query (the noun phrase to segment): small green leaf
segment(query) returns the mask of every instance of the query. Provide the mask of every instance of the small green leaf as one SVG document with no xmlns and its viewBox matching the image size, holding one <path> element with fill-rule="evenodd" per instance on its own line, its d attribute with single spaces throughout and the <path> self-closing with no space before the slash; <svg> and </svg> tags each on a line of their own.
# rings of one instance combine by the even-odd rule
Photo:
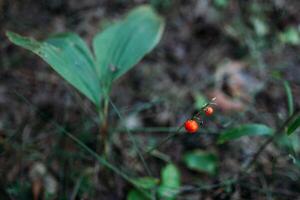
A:
<svg viewBox="0 0 300 200">
<path fill-rule="evenodd" d="M 256 17 L 252 17 L 251 20 L 253 26 L 257 35 L 260 36 L 264 36 L 269 33 L 269 28 L 267 24 L 263 19 Z"/>
<path fill-rule="evenodd" d="M 125 199 L 130 200 L 149 200 L 149 198 L 147 198 L 144 194 L 137 190 L 136 189 L 132 189 L 132 191 L 131 189 L 127 195 L 127 198 Z"/>
<path fill-rule="evenodd" d="M 279 37 L 280 37 L 280 40 L 284 43 L 294 45 L 299 45 L 300 43 L 300 34 L 298 30 L 294 27 L 290 26 L 291 27 L 287 27 L 284 32 L 281 33 Z"/>
<path fill-rule="evenodd" d="M 99 81 L 96 75 L 94 67 L 94 62 L 91 53 L 86 45 L 78 35 L 71 33 L 60 34 L 50 38 L 45 41 L 41 42 L 35 40 L 30 38 L 24 37 L 12 32 L 7 32 L 7 35 L 10 41 L 16 45 L 20 46 L 31 51 L 39 56 L 46 62 L 58 73 L 72 85 L 76 88 L 83 94 L 89 98 L 94 104 L 98 106 L 100 102 L 100 95 L 101 93 Z"/>
<path fill-rule="evenodd" d="M 173 164 L 169 164 L 165 167 L 164 167 L 161 173 L 161 177 L 162 181 L 158 191 L 159 196 L 163 199 L 166 200 L 171 200 L 175 199 L 175 198 L 179 191 L 178 192 L 180 185 L 180 173 L 177 167 Z"/>
<path fill-rule="evenodd" d="M 217 164 L 218 160 L 216 156 L 214 154 L 205 152 L 198 150 L 194 151 L 185 153 L 183 159 L 188 168 L 194 170 L 207 173 L 213 175 L 216 173 L 217 168 Z"/>
<path fill-rule="evenodd" d="M 159 179 L 152 177 L 140 177 L 142 178 L 138 178 L 134 180 L 138 186 L 144 189 L 150 189 L 154 187 L 159 183 Z"/>
<path fill-rule="evenodd" d="M 195 96 L 195 105 L 194 103 L 195 108 L 199 110 L 203 108 L 203 106 L 205 106 L 208 102 L 207 98 L 202 94 L 200 93 L 196 93 Z"/>
<path fill-rule="evenodd" d="M 222 8 L 223 8 L 227 7 L 228 3 L 228 0 L 215 0 L 213 1 L 215 5 L 216 6 Z"/>
<path fill-rule="evenodd" d="M 294 107 L 293 96 L 290 85 L 288 82 L 289 81 L 284 81 L 284 86 L 287 97 L 287 101 L 288 105 L 289 116 L 291 116 L 294 111 Z"/>
<path fill-rule="evenodd" d="M 300 151 L 300 135 L 296 134 L 289 135 L 283 134 L 279 136 L 281 137 L 276 138 L 276 142 L 282 147 L 287 149 L 290 153 L 299 153 Z"/>
<path fill-rule="evenodd" d="M 149 6 L 140 6 L 129 13 L 125 19 L 112 25 L 96 36 L 93 41 L 93 46 L 96 57 L 96 66 L 98 75 L 101 79 L 103 86 L 109 88 L 113 80 L 119 77 L 130 69 L 141 60 L 143 56 L 152 50 L 160 40 L 164 27 L 164 20 Z"/>
<path fill-rule="evenodd" d="M 300 125 L 300 116 L 298 116 L 293 122 L 288 125 L 287 134 L 290 135 L 295 131 L 296 131 L 296 130 Z"/>
<path fill-rule="evenodd" d="M 225 131 L 220 135 L 218 139 L 218 143 L 223 143 L 232 140 L 237 139 L 243 136 L 265 135 L 272 135 L 274 132 L 275 131 L 271 128 L 265 125 L 261 124 L 245 124 L 247 125 L 242 125 Z"/>
<path fill-rule="evenodd" d="M 135 184 L 135 185 L 139 188 L 130 190 L 130 191 L 127 196 L 127 200 L 146 200 L 151 199 L 147 195 L 151 193 L 151 189 L 158 185 L 159 181 L 159 179 L 152 177 L 141 177 L 133 180 Z M 141 192 L 142 191 L 144 192 Z"/>
</svg>

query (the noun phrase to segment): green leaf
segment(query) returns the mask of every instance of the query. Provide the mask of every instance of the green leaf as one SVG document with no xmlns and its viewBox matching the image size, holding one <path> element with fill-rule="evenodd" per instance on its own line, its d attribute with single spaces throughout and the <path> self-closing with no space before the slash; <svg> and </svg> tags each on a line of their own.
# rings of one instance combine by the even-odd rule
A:
<svg viewBox="0 0 300 200">
<path fill-rule="evenodd" d="M 159 183 L 159 179 L 152 177 L 140 177 L 142 178 L 138 178 L 134 180 L 138 186 L 144 189 L 150 189 L 154 187 Z"/>
<path fill-rule="evenodd" d="M 195 96 L 195 101 L 194 105 L 195 109 L 199 109 L 197 110 L 203 109 L 203 108 L 208 102 L 207 98 L 202 94 L 200 93 L 196 93 Z"/>
<path fill-rule="evenodd" d="M 256 33 L 259 36 L 264 36 L 269 33 L 269 28 L 266 22 L 262 19 L 258 17 L 252 17 L 251 20 L 252 23 Z"/>
<path fill-rule="evenodd" d="M 290 86 L 291 85 L 287 82 L 289 81 L 284 81 L 284 86 L 287 97 L 287 101 L 288 105 L 289 116 L 291 116 L 293 114 L 294 110 L 293 96 L 292 93 Z"/>
<path fill-rule="evenodd" d="M 280 40 L 284 43 L 294 45 L 299 45 L 300 43 L 300 35 L 298 30 L 294 27 L 290 26 L 291 27 L 287 27 L 279 36 Z"/>
<path fill-rule="evenodd" d="M 109 88 L 113 80 L 118 78 L 130 69 L 141 60 L 143 56 L 152 50 L 160 40 L 164 27 L 164 22 L 162 18 L 156 14 L 156 12 L 149 6 L 140 6 L 129 13 L 125 19 L 112 25 L 96 36 L 93 41 L 93 46 L 96 57 L 96 65 L 98 76 L 101 77 L 102 84 L 107 88 Z"/>
<path fill-rule="evenodd" d="M 158 190 L 158 193 L 161 198 L 165 200 L 174 200 L 179 191 L 180 183 L 180 173 L 177 167 L 173 164 L 169 164 L 165 167 L 164 167 L 161 173 L 161 177 L 162 181 L 160 186 Z"/>
<path fill-rule="evenodd" d="M 136 186 L 139 188 L 130 190 L 130 191 L 127 196 L 127 200 L 140 200 L 149 199 L 149 197 L 145 195 L 146 194 L 151 193 L 151 189 L 152 189 L 159 184 L 159 179 L 152 177 L 141 177 L 133 180 Z M 146 192 L 144 194 L 140 191 Z"/>
<path fill-rule="evenodd" d="M 188 168 L 194 170 L 202 172 L 205 172 L 211 175 L 214 175 L 216 172 L 217 168 L 217 164 L 218 160 L 216 156 L 215 155 L 211 153 L 205 152 L 199 150 L 195 150 L 197 151 L 188 152 L 184 154 L 183 159 Z"/>
<path fill-rule="evenodd" d="M 282 147 L 287 149 L 291 154 L 298 153 L 300 152 L 300 136 L 297 134 L 293 134 L 289 136 L 285 134 L 283 134 L 279 136 L 281 137 L 276 138 L 276 142 Z"/>
<path fill-rule="evenodd" d="M 290 135 L 295 131 L 296 131 L 296 130 L 300 125 L 300 116 L 298 116 L 293 122 L 288 125 L 287 134 Z"/>
<path fill-rule="evenodd" d="M 223 8 L 227 7 L 228 3 L 228 0 L 215 0 L 213 1 L 216 6 L 222 8 Z"/>
<path fill-rule="evenodd" d="M 272 135 L 274 131 L 273 129 L 265 125 L 261 124 L 245 124 L 247 125 L 242 125 L 225 131 L 220 135 L 218 139 L 218 143 L 223 143 L 232 140 L 237 139 L 243 136 L 263 135 Z"/>
<path fill-rule="evenodd" d="M 94 67 L 94 62 L 91 53 L 86 45 L 78 35 L 71 33 L 60 34 L 50 38 L 45 41 L 40 42 L 30 38 L 24 37 L 12 32 L 7 32 L 7 35 L 10 41 L 16 45 L 20 46 L 31 51 L 39 56 L 46 62 L 58 73 L 72 85 L 76 88 L 83 94 L 89 98 L 97 107 L 100 102 L 100 96 L 101 92 L 98 78 L 97 78 Z"/>
<path fill-rule="evenodd" d="M 127 195 L 127 198 L 125 199 L 130 200 L 149 200 L 149 198 L 147 198 L 144 194 L 137 190 L 136 189 L 132 189 L 132 191 L 131 189 Z"/>
</svg>

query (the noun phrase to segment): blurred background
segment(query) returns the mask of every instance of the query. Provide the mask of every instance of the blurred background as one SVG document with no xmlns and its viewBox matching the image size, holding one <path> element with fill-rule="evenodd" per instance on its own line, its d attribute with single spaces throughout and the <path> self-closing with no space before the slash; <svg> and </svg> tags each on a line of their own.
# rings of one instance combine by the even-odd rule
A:
<svg viewBox="0 0 300 200">
<path fill-rule="evenodd" d="M 120 18 L 131 9 L 145 3 L 153 5 L 166 20 L 166 27 L 161 41 L 157 47 L 114 85 L 111 98 L 124 116 L 123 124 L 111 108 L 109 117 L 112 151 L 108 160 L 115 166 L 130 175 L 142 177 L 148 176 L 126 131 L 130 130 L 141 147 L 146 149 L 152 146 L 174 131 L 209 99 L 217 97 L 217 105 L 213 117 L 205 121 L 199 132 L 193 135 L 185 134 L 175 138 L 164 145 L 145 161 L 151 170 L 152 176 L 158 179 L 163 176 L 166 165 L 171 162 L 176 166 L 176 173 L 180 178 L 180 187 L 174 199 L 300 199 L 300 167 L 297 157 L 300 151 L 300 141 L 297 132 L 289 137 L 282 135 L 265 147 L 255 162 L 253 169 L 243 173 L 238 180 L 233 179 L 267 139 L 263 136 L 245 137 L 222 144 L 217 143 L 217 137 L 228 128 L 247 123 L 256 123 L 265 124 L 275 129 L 289 116 L 287 90 L 291 90 L 295 111 L 300 107 L 300 0 L 110 0 L 0 0 L 0 181 L 0 199 L 60 199 L 134 199 L 133 195 L 127 195 L 133 191 L 133 186 L 112 171 L 107 174 L 96 174 L 95 158 L 88 154 L 62 133 L 62 128 L 74 135 L 90 148 L 95 151 L 97 144 L 95 139 L 98 133 L 97 114 L 92 104 L 68 84 L 38 57 L 27 51 L 11 44 L 5 36 L 5 31 L 9 30 L 38 39 L 46 39 L 50 34 L 71 31 L 76 32 L 90 45 L 94 35 L 112 22 Z M 193 166 L 193 159 L 196 153 L 197 162 Z M 140 196 L 135 199 L 144 199 Z"/>
</svg>

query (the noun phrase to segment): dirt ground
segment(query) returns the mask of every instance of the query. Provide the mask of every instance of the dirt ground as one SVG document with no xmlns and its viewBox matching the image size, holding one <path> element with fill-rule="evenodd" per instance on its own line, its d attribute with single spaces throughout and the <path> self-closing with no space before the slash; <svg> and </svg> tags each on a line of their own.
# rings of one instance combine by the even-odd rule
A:
<svg viewBox="0 0 300 200">
<path fill-rule="evenodd" d="M 131 130 L 139 146 L 146 148 L 160 141 L 197 111 L 199 102 L 203 98 L 217 97 L 217 104 L 214 116 L 202 126 L 199 134 L 176 137 L 161 147 L 156 155 L 147 158 L 146 162 L 154 177 L 160 177 L 161 170 L 169 159 L 180 169 L 182 190 L 176 198 L 189 200 L 204 199 L 300 199 L 300 168 L 293 161 L 300 154 L 300 141 L 296 132 L 291 138 L 279 137 L 265 148 L 249 171 L 242 174 L 240 179 L 229 184 L 227 180 L 237 176 L 242 166 L 246 165 L 254 154 L 266 140 L 264 136 L 245 137 L 222 144 L 217 143 L 218 136 L 227 128 L 246 123 L 261 123 L 277 129 L 288 115 L 288 106 L 283 81 L 288 81 L 292 91 L 295 110 L 300 109 L 300 0 L 239 1 L 235 0 L 151 0 L 87 0 L 83 1 L 69 0 L 0 0 L 0 199 L 100 199 L 126 199 L 132 185 L 118 175 L 108 170 L 103 174 L 96 173 L 95 159 L 63 134 L 61 127 L 76 136 L 91 149 L 97 150 L 98 116 L 92 104 L 61 78 L 41 59 L 25 50 L 12 44 L 4 34 L 8 30 L 39 39 L 47 38 L 50 34 L 71 31 L 76 32 L 90 45 L 94 35 L 107 24 L 122 17 L 125 13 L 136 6 L 150 2 L 158 8 L 160 13 L 166 19 L 166 27 L 161 41 L 157 47 L 114 85 L 111 98 L 124 116 L 124 121 L 120 120 L 114 110 L 110 109 L 109 119 L 111 130 L 111 151 L 108 160 L 128 174 L 138 176 L 147 176 L 130 138 L 126 132 L 126 127 Z M 218 158 L 216 174 L 211 174 L 190 170 L 183 161 L 183 154 L 195 150 L 213 153 Z M 291 26 L 299 34 L 289 32 Z"/>
</svg>

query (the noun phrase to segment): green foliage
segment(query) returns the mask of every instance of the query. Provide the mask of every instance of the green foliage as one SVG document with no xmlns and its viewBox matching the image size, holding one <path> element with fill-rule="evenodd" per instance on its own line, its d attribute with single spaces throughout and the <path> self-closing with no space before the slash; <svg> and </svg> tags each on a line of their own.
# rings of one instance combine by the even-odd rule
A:
<svg viewBox="0 0 300 200">
<path fill-rule="evenodd" d="M 242 125 L 225 131 L 222 133 L 221 134 L 218 139 L 218 143 L 223 143 L 232 140 L 237 139 L 243 136 L 264 135 L 272 135 L 274 132 L 275 131 L 271 128 L 265 125 L 261 124 L 245 124 L 247 125 Z"/>
<path fill-rule="evenodd" d="M 196 110 L 197 109 L 199 110 L 203 108 L 203 106 L 205 106 L 208 102 L 207 98 L 202 94 L 200 93 L 196 93 L 195 96 L 195 102 L 194 106 Z"/>
<path fill-rule="evenodd" d="M 60 34 L 41 42 L 10 32 L 7 33 L 8 38 L 15 44 L 31 51 L 38 55 L 52 67 L 57 72 L 72 85 L 88 98 L 99 108 L 101 96 L 108 97 L 112 82 L 126 72 L 141 60 L 143 56 L 151 51 L 160 40 L 164 26 L 164 22 L 162 18 L 158 16 L 152 8 L 148 6 L 142 6 L 135 9 L 129 13 L 125 20 L 116 23 L 110 26 L 101 33 L 97 34 L 93 41 L 93 46 L 96 59 L 95 60 L 87 46 L 78 35 L 71 33 Z"/>
<path fill-rule="evenodd" d="M 290 153 L 295 154 L 296 154 L 300 153 L 300 136 L 298 134 L 294 134 L 290 135 L 283 134 L 279 136 L 281 137 L 276 138 L 276 142 L 282 147 L 287 149 Z"/>
<path fill-rule="evenodd" d="M 77 187 L 78 185 L 78 195 L 83 197 L 84 195 L 85 194 L 94 195 L 94 193 L 93 180 L 91 176 L 84 175 L 80 178 L 80 182 L 79 180 Z"/>
<path fill-rule="evenodd" d="M 150 194 L 151 190 L 152 189 L 158 185 L 159 181 L 159 180 L 153 177 L 143 177 L 135 179 L 134 178 L 135 185 L 139 187 L 138 189 L 134 189 L 130 190 L 127 196 L 127 200 L 147 200 L 150 198 L 144 194 L 146 193 L 148 193 Z M 140 191 L 142 190 L 143 192 Z M 143 193 L 144 191 L 145 193 Z"/>
<path fill-rule="evenodd" d="M 169 164 L 165 167 L 164 167 L 161 173 L 161 184 L 159 188 L 158 193 L 161 198 L 162 199 L 167 200 L 171 200 L 175 199 L 178 192 L 178 190 L 180 186 L 180 172 L 177 167 L 173 164 Z"/>
<path fill-rule="evenodd" d="M 255 17 L 253 17 L 250 19 L 256 34 L 259 36 L 264 36 L 268 34 L 269 32 L 269 28 L 267 24 L 263 19 L 264 18 Z"/>
<path fill-rule="evenodd" d="M 58 73 L 72 85 L 76 88 L 83 94 L 89 98 L 94 104 L 98 105 L 100 101 L 100 84 L 95 72 L 93 59 L 92 55 L 86 45 L 78 35 L 71 33 L 60 34 L 50 38 L 42 42 L 39 42 L 33 39 L 27 38 L 11 32 L 8 32 L 7 35 L 10 41 L 17 45 L 25 48 L 33 52 L 39 56 L 45 61 Z"/>
<path fill-rule="evenodd" d="M 127 200 L 147 200 L 150 198 L 145 197 L 145 195 L 139 191 L 135 189 L 131 189 L 133 190 L 130 190 L 127 196 Z"/>
<path fill-rule="evenodd" d="M 224 8 L 228 6 L 229 0 L 214 0 L 213 2 L 215 6 L 222 8 Z"/>
<path fill-rule="evenodd" d="M 293 96 L 290 85 L 287 81 L 284 81 L 284 86 L 287 97 L 288 108 L 289 116 L 291 116 L 292 115 L 294 111 L 294 107 Z"/>
<path fill-rule="evenodd" d="M 280 33 L 279 37 L 282 42 L 288 44 L 295 45 L 299 45 L 300 43 L 300 34 L 298 30 L 294 27 L 288 27 L 281 33 Z"/>
<path fill-rule="evenodd" d="M 211 153 L 205 152 L 198 150 L 194 150 L 196 151 L 193 151 L 185 153 L 183 159 L 188 168 L 201 172 L 205 172 L 211 175 L 213 175 L 215 174 L 217 170 L 217 165 L 218 161 L 217 156 Z"/>
<path fill-rule="evenodd" d="M 180 173 L 177 167 L 173 164 L 169 164 L 163 168 L 161 172 L 161 184 L 157 187 L 159 180 L 155 178 L 151 177 L 145 177 L 134 179 L 135 185 L 139 187 L 139 189 L 140 190 L 134 189 L 130 190 L 127 196 L 127 200 L 146 200 L 150 198 L 140 191 L 141 189 L 142 190 L 147 193 L 151 193 L 151 189 L 157 189 L 159 195 L 161 199 L 168 200 L 174 200 L 178 192 L 178 190 L 180 186 Z"/>
<path fill-rule="evenodd" d="M 15 183 L 8 187 L 7 192 L 11 198 L 19 199 L 20 200 L 24 200 L 31 199 L 33 198 L 31 192 L 31 186 L 30 182 L 23 182 L 19 181 Z"/>
<path fill-rule="evenodd" d="M 299 115 L 296 119 L 289 124 L 287 130 L 287 134 L 290 135 L 297 130 L 298 127 L 299 129 L 300 123 L 300 117 Z"/>
<path fill-rule="evenodd" d="M 140 177 L 142 178 L 138 178 L 134 180 L 136 184 L 137 185 L 142 188 L 145 189 L 151 189 L 156 186 L 159 182 L 159 179 L 152 177 Z"/>
<path fill-rule="evenodd" d="M 110 88 L 112 81 L 118 78 L 140 61 L 143 56 L 152 50 L 159 41 L 163 32 L 164 24 L 163 19 L 156 14 L 150 6 L 142 6 L 129 13 L 125 20 L 116 23 L 109 27 L 101 33 L 97 34 L 93 41 L 93 46 L 96 58 L 96 68 L 98 76 L 99 76 L 104 87 Z"/>
</svg>

